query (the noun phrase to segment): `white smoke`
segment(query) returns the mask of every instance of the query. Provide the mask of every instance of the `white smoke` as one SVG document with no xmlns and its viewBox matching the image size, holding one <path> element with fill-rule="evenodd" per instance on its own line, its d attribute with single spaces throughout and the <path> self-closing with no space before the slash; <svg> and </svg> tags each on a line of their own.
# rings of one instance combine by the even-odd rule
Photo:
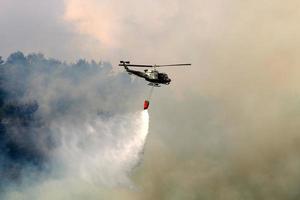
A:
<svg viewBox="0 0 300 200">
<path fill-rule="evenodd" d="M 80 198 L 82 196 L 87 196 L 93 199 L 104 194 L 96 194 L 95 191 L 103 191 L 103 188 L 122 187 L 131 188 L 135 185 L 130 180 L 130 174 L 134 168 L 140 162 L 146 139 L 148 133 L 149 121 L 148 111 L 134 113 L 121 115 L 105 119 L 98 116 L 79 123 L 68 121 L 56 122 L 50 126 L 57 135 L 60 145 L 51 155 L 56 167 L 52 175 L 45 180 L 28 187 L 21 187 L 23 191 L 17 191 L 9 192 L 5 199 L 19 199 L 22 195 L 22 199 L 64 199 L 64 200 Z"/>
</svg>

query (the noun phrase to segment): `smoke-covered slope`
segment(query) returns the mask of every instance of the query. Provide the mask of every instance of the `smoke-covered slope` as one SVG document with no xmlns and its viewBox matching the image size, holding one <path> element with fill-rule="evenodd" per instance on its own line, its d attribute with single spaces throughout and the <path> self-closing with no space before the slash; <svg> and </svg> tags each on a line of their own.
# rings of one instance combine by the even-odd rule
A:
<svg viewBox="0 0 300 200">
<path fill-rule="evenodd" d="M 40 194 L 28 191 L 24 185 L 35 187 L 36 182 L 47 184 L 49 180 L 58 181 L 62 184 L 66 181 L 76 180 L 76 182 L 81 181 L 91 184 L 101 184 L 108 185 L 129 184 L 130 182 L 127 176 L 139 160 L 139 154 L 143 148 L 148 128 L 148 113 L 136 112 L 135 102 L 141 88 L 135 84 L 124 74 L 112 74 L 110 63 L 80 60 L 72 65 L 53 59 L 46 58 L 41 54 L 32 54 L 25 56 L 20 52 L 16 52 L 8 57 L 0 66 L 1 73 L 0 78 L 1 82 L 0 93 L 0 113 L 1 117 L 0 130 L 0 160 L 1 190 L 7 194 L 6 198 L 13 198 L 12 188 L 19 188 L 26 190 L 27 198 L 40 199 Z"/>
</svg>

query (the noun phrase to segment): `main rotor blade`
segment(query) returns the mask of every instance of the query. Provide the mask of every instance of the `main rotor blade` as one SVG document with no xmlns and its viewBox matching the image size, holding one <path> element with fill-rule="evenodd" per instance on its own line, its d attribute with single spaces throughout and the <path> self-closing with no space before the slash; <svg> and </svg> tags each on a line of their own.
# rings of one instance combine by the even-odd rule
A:
<svg viewBox="0 0 300 200">
<path fill-rule="evenodd" d="M 187 64 L 189 63 L 185 64 L 173 64 L 161 65 L 157 65 L 154 67 L 162 67 L 175 66 L 189 66 L 192 64 Z"/>
<path fill-rule="evenodd" d="M 134 67 L 154 67 L 151 65 L 137 65 L 133 64 L 129 64 L 125 66 Z M 122 64 L 122 66 L 123 66 L 123 65 Z"/>
<path fill-rule="evenodd" d="M 192 64 L 175 64 L 159 65 L 147 65 L 131 64 L 127 64 L 123 63 L 125 64 L 121 63 L 123 64 L 119 64 L 119 66 L 123 66 L 134 67 L 142 67 L 146 68 L 150 67 L 148 68 L 155 67 L 161 67 L 176 66 L 189 66 Z"/>
</svg>

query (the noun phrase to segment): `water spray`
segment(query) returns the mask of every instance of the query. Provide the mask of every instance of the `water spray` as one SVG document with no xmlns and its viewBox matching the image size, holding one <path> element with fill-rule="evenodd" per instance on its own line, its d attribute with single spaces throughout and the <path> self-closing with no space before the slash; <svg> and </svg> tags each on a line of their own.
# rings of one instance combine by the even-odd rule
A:
<svg viewBox="0 0 300 200">
<path fill-rule="evenodd" d="M 61 141 L 62 145 L 55 154 L 59 162 L 64 166 L 64 170 L 67 177 L 71 177 L 94 185 L 105 185 L 109 186 L 124 185 L 132 185 L 129 176 L 130 172 L 137 166 L 141 159 L 141 158 L 148 132 L 149 124 L 149 117 L 147 109 L 140 112 L 114 117 L 107 121 L 104 121 L 99 118 L 87 121 L 77 125 L 71 124 L 57 124 L 56 128 L 62 136 Z"/>
</svg>

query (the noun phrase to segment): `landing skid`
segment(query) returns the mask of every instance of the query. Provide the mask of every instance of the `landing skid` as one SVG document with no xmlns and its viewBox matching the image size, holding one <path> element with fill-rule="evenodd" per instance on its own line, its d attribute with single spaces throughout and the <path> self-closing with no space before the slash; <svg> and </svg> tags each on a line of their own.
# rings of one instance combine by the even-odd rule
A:
<svg viewBox="0 0 300 200">
<path fill-rule="evenodd" d="M 157 83 L 148 83 L 149 86 L 158 87 L 162 87 Z"/>
</svg>

